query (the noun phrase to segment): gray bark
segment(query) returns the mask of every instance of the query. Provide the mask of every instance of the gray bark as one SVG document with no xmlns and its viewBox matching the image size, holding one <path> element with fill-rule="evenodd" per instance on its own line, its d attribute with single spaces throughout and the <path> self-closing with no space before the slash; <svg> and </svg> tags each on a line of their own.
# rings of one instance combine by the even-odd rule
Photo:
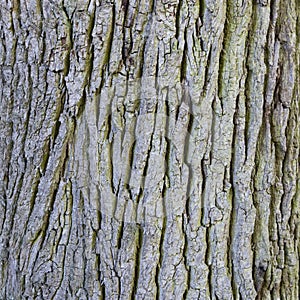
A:
<svg viewBox="0 0 300 300">
<path fill-rule="evenodd" d="M 0 299 L 285 299 L 299 299 L 299 225 L 300 207 L 299 144 L 300 140 L 299 111 L 300 65 L 299 29 L 300 3 L 296 0 L 218 0 L 139 0 L 110 1 L 106 0 L 7 0 L 0 4 L 0 91 Z"/>
</svg>

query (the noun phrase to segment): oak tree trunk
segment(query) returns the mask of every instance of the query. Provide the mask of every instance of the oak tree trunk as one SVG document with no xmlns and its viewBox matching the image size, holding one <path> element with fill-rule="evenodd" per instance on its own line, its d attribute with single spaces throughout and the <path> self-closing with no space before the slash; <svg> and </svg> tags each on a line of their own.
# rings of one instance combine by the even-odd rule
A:
<svg viewBox="0 0 300 300">
<path fill-rule="evenodd" d="M 300 2 L 295 0 L 41 0 L 7 0 L 0 3 L 0 102 L 0 299 L 265 299 L 299 299 L 299 237 L 300 198 L 299 153 L 300 131 L 299 125 L 300 49 Z"/>
</svg>

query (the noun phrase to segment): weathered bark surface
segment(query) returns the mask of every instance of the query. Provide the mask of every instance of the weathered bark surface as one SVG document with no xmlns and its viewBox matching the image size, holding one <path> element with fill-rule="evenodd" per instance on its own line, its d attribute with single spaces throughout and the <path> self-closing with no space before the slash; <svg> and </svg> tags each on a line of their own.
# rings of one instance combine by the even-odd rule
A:
<svg viewBox="0 0 300 300">
<path fill-rule="evenodd" d="M 0 299 L 299 299 L 299 234 L 300 198 L 299 153 L 300 131 L 299 125 L 300 49 L 299 45 L 300 5 L 299 0 L 179 0 L 117 0 L 76 0 L 6 0 L 0 4 L 0 91 L 0 272 Z"/>
</svg>

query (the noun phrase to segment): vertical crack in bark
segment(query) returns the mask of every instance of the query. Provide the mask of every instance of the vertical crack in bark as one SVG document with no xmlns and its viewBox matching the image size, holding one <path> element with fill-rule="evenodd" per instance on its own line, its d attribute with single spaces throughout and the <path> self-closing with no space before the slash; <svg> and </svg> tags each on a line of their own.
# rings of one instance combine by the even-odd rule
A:
<svg viewBox="0 0 300 300">
<path fill-rule="evenodd" d="M 183 0 L 178 0 L 178 3 L 176 11 L 176 18 L 175 16 L 176 22 L 175 21 L 176 26 L 176 30 L 175 37 L 177 40 L 179 39 L 181 23 L 181 9 L 183 4 Z"/>
<path fill-rule="evenodd" d="M 116 9 L 115 4 L 113 4 L 111 10 L 112 8 L 112 20 L 109 33 L 108 34 L 108 44 L 104 57 L 105 57 L 104 61 L 104 65 L 107 64 L 107 69 L 110 70 L 110 63 L 112 50 L 114 37 L 115 28 L 116 24 L 115 25 L 116 19 Z"/>
<path fill-rule="evenodd" d="M 137 295 L 138 289 L 139 277 L 141 262 L 143 241 L 143 229 L 141 224 L 137 224 L 133 225 L 136 226 L 137 230 L 137 235 L 136 239 L 139 241 L 136 244 L 135 258 L 135 262 L 134 267 L 135 265 L 133 280 L 133 287 L 131 293 L 131 299 L 137 299 L 135 298 Z"/>
<path fill-rule="evenodd" d="M 184 44 L 183 49 L 182 60 L 180 66 L 180 82 L 184 85 L 186 81 L 187 75 L 187 62 L 188 56 L 187 51 L 187 40 L 186 36 L 187 34 L 187 30 L 185 27 L 184 34 Z"/>
<path fill-rule="evenodd" d="M 69 15 L 63 1 L 62 2 L 62 11 L 64 15 L 65 21 L 66 30 L 66 34 L 67 34 L 65 42 L 66 50 L 66 54 L 64 59 L 64 63 L 63 74 L 65 77 L 68 76 L 70 68 L 71 56 L 71 49 L 72 51 L 74 45 L 73 38 L 73 15 L 75 11 L 75 9 L 71 16 L 69 16 Z"/>
<path fill-rule="evenodd" d="M 205 260 L 205 264 L 207 265 L 208 269 L 208 294 L 210 298 L 212 298 L 216 295 L 213 294 L 213 273 L 212 269 L 211 250 L 211 242 L 210 237 L 211 227 L 209 226 L 207 226 L 205 230 L 206 234 L 206 240 L 205 238 L 206 243 Z"/>
</svg>

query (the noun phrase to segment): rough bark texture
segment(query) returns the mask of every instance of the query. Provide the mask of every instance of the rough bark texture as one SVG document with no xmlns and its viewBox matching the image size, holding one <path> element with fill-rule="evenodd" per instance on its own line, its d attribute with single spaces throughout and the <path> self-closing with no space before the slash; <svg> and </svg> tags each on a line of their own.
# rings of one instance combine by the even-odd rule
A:
<svg viewBox="0 0 300 300">
<path fill-rule="evenodd" d="M 300 4 L 298 0 L 89 0 L 7 0 L 0 3 L 0 94 L 0 299 L 290 299 L 299 299 L 299 228 L 300 207 L 299 145 L 300 139 L 299 116 L 300 59 L 299 54 Z"/>
</svg>

